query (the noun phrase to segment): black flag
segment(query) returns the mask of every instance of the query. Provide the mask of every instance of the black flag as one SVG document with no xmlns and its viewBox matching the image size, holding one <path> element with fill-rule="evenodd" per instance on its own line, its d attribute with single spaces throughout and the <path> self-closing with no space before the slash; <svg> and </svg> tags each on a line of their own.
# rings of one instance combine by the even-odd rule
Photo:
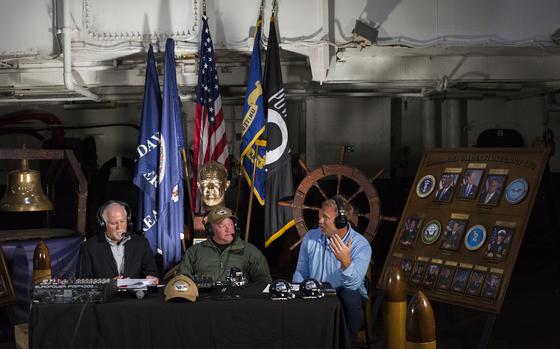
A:
<svg viewBox="0 0 560 349">
<path fill-rule="evenodd" d="M 283 87 L 278 44 L 275 25 L 275 15 L 271 19 L 264 75 L 264 92 L 265 109 L 267 113 L 267 122 L 266 127 L 267 137 L 266 170 L 265 230 L 264 235 L 265 247 L 269 246 L 273 241 L 294 225 L 292 210 L 288 207 L 280 207 L 276 204 L 281 198 L 294 195 L 289 143 L 288 136 L 286 104 Z"/>
</svg>

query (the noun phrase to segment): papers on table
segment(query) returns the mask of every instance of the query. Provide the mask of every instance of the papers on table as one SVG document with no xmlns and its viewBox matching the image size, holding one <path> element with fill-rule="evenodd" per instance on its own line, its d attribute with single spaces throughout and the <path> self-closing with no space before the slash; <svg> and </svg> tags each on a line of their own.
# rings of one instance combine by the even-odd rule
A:
<svg viewBox="0 0 560 349">
<path fill-rule="evenodd" d="M 144 289 L 148 286 L 152 285 L 153 281 L 149 279 L 137 279 L 125 278 L 123 279 L 118 279 L 117 282 L 117 287 L 125 289 Z"/>
</svg>

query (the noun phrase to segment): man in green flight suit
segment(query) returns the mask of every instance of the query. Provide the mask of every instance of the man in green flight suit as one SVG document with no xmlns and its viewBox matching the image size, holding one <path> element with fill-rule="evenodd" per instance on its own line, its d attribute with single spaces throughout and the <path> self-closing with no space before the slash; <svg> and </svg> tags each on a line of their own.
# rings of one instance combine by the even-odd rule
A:
<svg viewBox="0 0 560 349">
<path fill-rule="evenodd" d="M 230 209 L 223 207 L 214 207 L 204 218 L 205 227 L 208 234 L 208 239 L 188 248 L 180 264 L 179 269 L 181 273 L 191 276 L 208 277 L 216 281 L 224 282 L 232 270 L 241 270 L 249 283 L 271 283 L 271 278 L 269 268 L 265 257 L 253 244 L 243 241 L 236 232 L 236 218 Z"/>
</svg>

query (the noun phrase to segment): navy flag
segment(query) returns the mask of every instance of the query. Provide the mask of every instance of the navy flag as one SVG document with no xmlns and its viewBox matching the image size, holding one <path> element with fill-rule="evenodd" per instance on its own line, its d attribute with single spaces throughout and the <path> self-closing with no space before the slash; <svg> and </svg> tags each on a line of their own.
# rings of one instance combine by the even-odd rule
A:
<svg viewBox="0 0 560 349">
<path fill-rule="evenodd" d="M 291 208 L 278 206 L 277 202 L 283 198 L 294 194 L 292 172 L 288 134 L 286 104 L 283 86 L 279 53 L 279 48 L 275 25 L 275 17 L 271 16 L 270 27 L 264 77 L 264 93 L 267 112 L 267 120 L 266 131 L 267 141 L 266 164 L 266 192 L 267 196 L 265 210 L 265 247 L 267 247 L 287 230 L 295 224 Z"/>
<path fill-rule="evenodd" d="M 265 129 L 265 117 L 263 105 L 262 87 L 261 80 L 260 41 L 262 20 L 260 17 L 257 22 L 257 28 L 254 40 L 253 50 L 250 65 L 249 77 L 246 92 L 243 115 L 242 128 L 242 141 L 241 146 L 242 172 L 250 187 L 252 182 L 253 166 L 256 161 L 256 167 L 254 193 L 261 205 L 265 205 L 265 167 L 266 145 L 259 138 L 263 133 Z M 258 154 L 255 155 L 257 144 L 259 145 Z"/>
<path fill-rule="evenodd" d="M 159 234 L 158 249 L 163 256 L 164 270 L 168 270 L 170 266 L 180 261 L 181 257 L 181 238 L 184 227 L 184 209 L 183 170 L 181 152 L 184 147 L 184 137 L 181 119 L 181 109 L 177 85 L 174 52 L 175 45 L 173 39 L 167 39 L 165 53 L 163 101 L 160 140 L 159 172 L 158 213 L 157 226 Z"/>
<path fill-rule="evenodd" d="M 139 188 L 137 227 L 141 227 L 143 233 L 148 240 L 152 249 L 155 253 L 157 249 L 157 216 L 156 205 L 158 181 L 158 160 L 160 141 L 160 125 L 162 102 L 156 66 L 152 47 L 151 44 L 148 53 L 146 71 L 143 106 L 138 144 L 137 148 L 137 158 L 135 164 L 133 183 Z"/>
</svg>

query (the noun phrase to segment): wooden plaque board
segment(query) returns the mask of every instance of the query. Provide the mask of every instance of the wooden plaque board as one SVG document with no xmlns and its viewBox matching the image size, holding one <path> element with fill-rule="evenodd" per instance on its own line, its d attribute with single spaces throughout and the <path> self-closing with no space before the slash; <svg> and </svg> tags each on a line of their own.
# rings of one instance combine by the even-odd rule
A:
<svg viewBox="0 0 560 349">
<path fill-rule="evenodd" d="M 548 157 L 548 151 L 541 149 L 513 148 L 457 148 L 431 150 L 424 154 L 393 240 L 383 271 L 384 276 L 391 265 L 401 265 L 407 278 L 407 291 L 411 293 L 421 289 L 430 299 L 493 313 L 500 312 Z M 377 287 L 382 289 L 386 277 L 380 277 Z"/>
</svg>

